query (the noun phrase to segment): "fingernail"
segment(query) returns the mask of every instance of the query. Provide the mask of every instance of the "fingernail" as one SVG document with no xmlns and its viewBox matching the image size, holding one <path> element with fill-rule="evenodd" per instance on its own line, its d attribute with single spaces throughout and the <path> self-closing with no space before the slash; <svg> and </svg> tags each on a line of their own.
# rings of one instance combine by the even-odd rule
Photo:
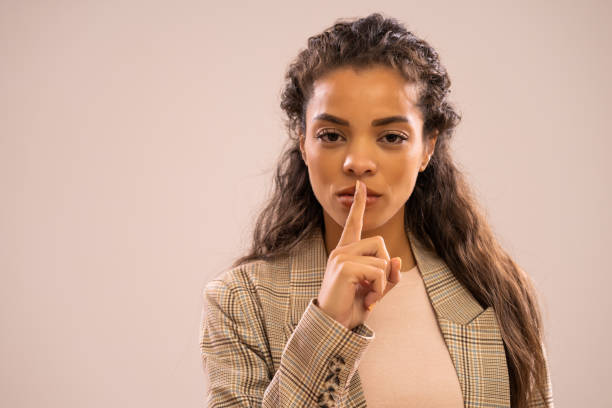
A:
<svg viewBox="0 0 612 408">
<path fill-rule="evenodd" d="M 401 272 L 401 269 L 402 261 L 400 257 L 398 257 L 399 263 L 399 268 L 398 268 Z"/>
<path fill-rule="evenodd" d="M 356 186 L 354 194 L 354 197 L 356 197 L 358 190 L 359 192 L 360 183 L 358 179 L 356 182 Z"/>
</svg>

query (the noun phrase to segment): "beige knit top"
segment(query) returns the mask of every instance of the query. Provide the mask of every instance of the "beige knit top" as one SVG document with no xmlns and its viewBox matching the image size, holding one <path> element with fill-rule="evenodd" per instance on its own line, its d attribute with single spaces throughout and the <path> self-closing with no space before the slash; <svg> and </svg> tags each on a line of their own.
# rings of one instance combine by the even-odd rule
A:
<svg viewBox="0 0 612 408">
<path fill-rule="evenodd" d="M 368 407 L 414 407 L 459 408 L 464 406 L 459 380 L 428 296 L 418 267 L 414 266 L 411 270 L 401 272 L 401 280 L 374 308 L 365 323 L 375 332 L 375 338 L 363 355 L 358 368 Z"/>
</svg>

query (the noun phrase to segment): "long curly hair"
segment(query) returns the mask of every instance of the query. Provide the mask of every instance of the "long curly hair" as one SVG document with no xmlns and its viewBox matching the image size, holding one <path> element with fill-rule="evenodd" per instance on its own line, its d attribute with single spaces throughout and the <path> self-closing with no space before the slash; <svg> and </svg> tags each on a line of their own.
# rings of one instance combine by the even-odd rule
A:
<svg viewBox="0 0 612 408">
<path fill-rule="evenodd" d="M 424 117 L 423 138 L 428 140 L 437 129 L 438 138 L 434 152 L 426 169 L 419 174 L 412 195 L 406 203 L 404 215 L 405 227 L 444 260 L 460 282 L 466 286 L 483 307 L 493 306 L 506 348 L 512 407 L 525 408 L 533 393 L 539 392 L 543 400 L 547 382 L 546 361 L 540 312 L 534 285 L 496 240 L 487 222 L 485 212 L 480 208 L 463 175 L 454 164 L 449 148 L 450 139 L 461 118 L 447 99 L 450 92 L 451 81 L 436 52 L 427 42 L 416 36 L 395 19 L 374 13 L 366 17 L 352 20 L 340 19 L 319 34 L 308 38 L 307 48 L 302 50 L 288 68 L 281 94 L 281 107 L 286 114 L 285 125 L 289 138 L 277 164 L 271 197 L 257 218 L 250 250 L 233 263 L 234 267 L 256 259 L 266 260 L 288 253 L 316 228 L 324 228 L 322 207 L 314 195 L 299 147 L 299 133 L 306 133 L 306 106 L 312 92 L 315 80 L 334 68 L 350 66 L 357 70 L 380 64 L 396 69 L 408 80 L 417 83 L 419 107 Z"/>
</svg>

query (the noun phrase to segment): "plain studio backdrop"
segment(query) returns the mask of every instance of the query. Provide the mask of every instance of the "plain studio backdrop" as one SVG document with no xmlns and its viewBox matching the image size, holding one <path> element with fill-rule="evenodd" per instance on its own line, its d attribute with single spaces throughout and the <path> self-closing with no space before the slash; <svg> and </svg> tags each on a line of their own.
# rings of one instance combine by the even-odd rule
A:
<svg viewBox="0 0 612 408">
<path fill-rule="evenodd" d="M 611 184 L 610 47 L 610 2 L 598 1 L 430 1 L 251 2 L 159 1 L 0 1 L 0 326 L 0 407 L 204 407 L 205 380 L 198 343 L 203 286 L 246 249 L 255 217 L 269 191 L 276 160 L 285 139 L 278 97 L 287 65 L 309 38 L 341 18 L 362 17 L 375 11 L 397 18 L 436 47 L 453 80 L 451 98 L 463 117 L 454 138 L 455 158 L 476 192 L 501 243 L 534 280 L 540 293 L 556 406 L 610 407 L 610 320 Z"/>
</svg>

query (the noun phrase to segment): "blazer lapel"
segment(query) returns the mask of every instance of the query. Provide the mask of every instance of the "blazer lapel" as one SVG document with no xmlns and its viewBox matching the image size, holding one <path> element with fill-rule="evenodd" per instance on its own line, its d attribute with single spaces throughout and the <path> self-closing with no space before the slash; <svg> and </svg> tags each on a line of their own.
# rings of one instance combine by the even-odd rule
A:
<svg viewBox="0 0 612 408">
<path fill-rule="evenodd" d="M 465 407 L 510 407 L 509 381 L 504 346 L 495 313 L 492 307 L 483 308 L 468 290 L 457 280 L 444 261 L 434 252 L 429 250 L 409 231 L 408 236 L 414 257 L 422 278 L 456 371 L 461 386 Z M 317 296 L 322 283 L 328 256 L 321 230 L 317 229 L 311 236 L 303 241 L 298 250 L 292 254 L 289 267 L 291 271 L 290 307 L 287 311 L 284 329 L 288 339 L 311 299 Z M 361 393 L 350 400 L 355 403 L 349 406 L 366 406 L 358 371 L 352 380 L 357 382 Z"/>
<path fill-rule="evenodd" d="M 408 236 L 415 259 L 434 310 L 442 333 L 458 376 L 462 391 L 465 407 L 510 407 L 510 397 L 509 380 L 504 345 L 494 309 L 490 306 L 484 309 L 467 289 L 455 277 L 444 261 L 434 251 L 428 251 L 416 237 L 409 231 Z"/>
</svg>

